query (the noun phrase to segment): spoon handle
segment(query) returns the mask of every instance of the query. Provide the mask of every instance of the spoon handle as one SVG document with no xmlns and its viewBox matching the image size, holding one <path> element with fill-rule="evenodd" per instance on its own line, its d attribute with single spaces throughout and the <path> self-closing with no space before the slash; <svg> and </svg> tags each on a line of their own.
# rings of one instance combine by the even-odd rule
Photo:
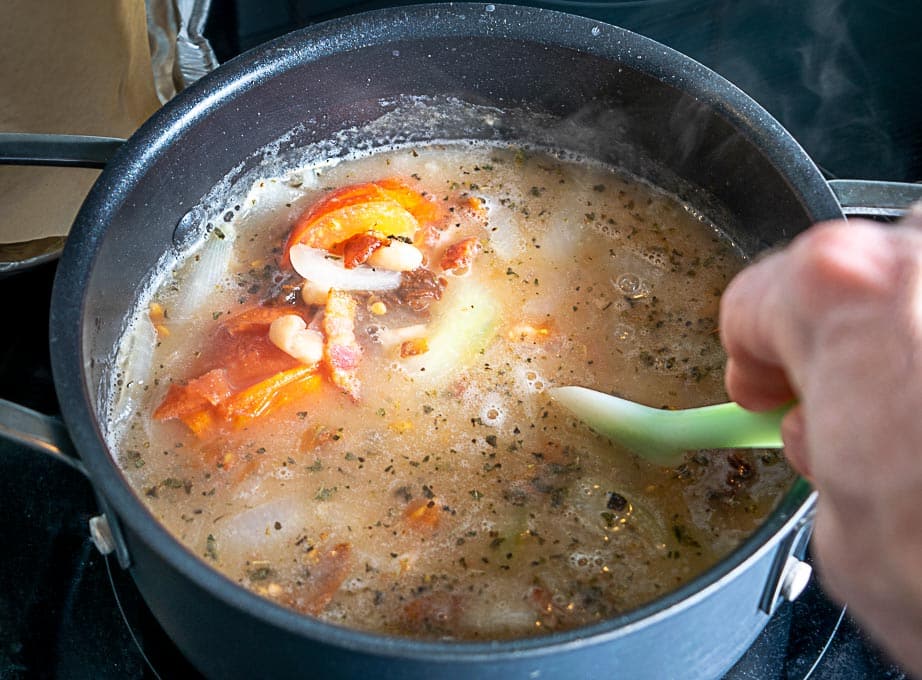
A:
<svg viewBox="0 0 922 680">
<path fill-rule="evenodd" d="M 663 464 L 674 464 L 684 451 L 699 449 L 738 448 L 783 448 L 780 425 L 791 405 L 762 413 L 751 412 L 734 403 L 727 403 L 682 410 L 657 409 L 582 387 L 566 386 L 549 390 L 553 397 L 596 431 L 625 446 L 644 458 Z"/>
<path fill-rule="evenodd" d="M 780 429 L 782 419 L 791 406 L 786 406 L 767 412 L 754 412 L 744 409 L 736 403 L 723 403 L 715 405 L 674 411 L 650 409 L 656 413 L 648 417 L 664 430 L 663 434 L 676 443 L 690 449 L 717 448 L 783 448 Z"/>
</svg>

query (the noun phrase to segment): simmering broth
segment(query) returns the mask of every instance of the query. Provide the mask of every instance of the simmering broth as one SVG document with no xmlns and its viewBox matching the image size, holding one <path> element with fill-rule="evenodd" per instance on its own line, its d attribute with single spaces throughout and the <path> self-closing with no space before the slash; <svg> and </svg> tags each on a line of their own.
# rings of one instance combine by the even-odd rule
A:
<svg viewBox="0 0 922 680">
<path fill-rule="evenodd" d="M 218 218 L 203 245 L 164 278 L 124 339 L 122 356 L 142 355 L 119 388 L 124 414 L 116 434 L 121 466 L 150 509 L 186 546 L 235 581 L 284 605 L 344 626 L 401 635 L 461 639 L 502 639 L 567 629 L 609 618 L 672 590 L 724 557 L 765 518 L 794 477 L 778 452 L 690 452 L 677 468 L 654 467 L 599 437 L 554 404 L 544 391 L 551 385 L 582 384 L 656 406 L 687 407 L 722 401 L 723 356 L 715 328 L 719 295 L 744 260 L 717 227 L 670 195 L 601 165 L 511 147 L 459 144 L 399 149 L 263 180 Z"/>
</svg>

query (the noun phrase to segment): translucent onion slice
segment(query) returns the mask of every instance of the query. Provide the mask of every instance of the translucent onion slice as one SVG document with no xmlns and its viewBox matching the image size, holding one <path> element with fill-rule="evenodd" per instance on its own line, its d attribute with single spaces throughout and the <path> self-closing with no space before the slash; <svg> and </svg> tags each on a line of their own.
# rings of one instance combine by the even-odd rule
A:
<svg viewBox="0 0 922 680">
<path fill-rule="evenodd" d="M 291 249 L 289 255 L 292 266 L 298 274 L 322 287 L 344 290 L 381 291 L 397 289 L 401 281 L 401 272 L 380 270 L 362 266 L 347 270 L 340 259 L 330 259 L 326 250 L 311 247 L 301 244 L 295 244 Z"/>
<path fill-rule="evenodd" d="M 236 235 L 231 225 L 223 224 L 219 235 L 213 231 L 206 238 L 197 252 L 193 264 L 186 267 L 183 282 L 182 294 L 177 296 L 170 306 L 170 319 L 172 324 L 191 321 L 202 308 L 207 297 L 213 294 L 216 288 L 221 284 L 228 272 L 228 267 L 233 255 Z"/>
</svg>

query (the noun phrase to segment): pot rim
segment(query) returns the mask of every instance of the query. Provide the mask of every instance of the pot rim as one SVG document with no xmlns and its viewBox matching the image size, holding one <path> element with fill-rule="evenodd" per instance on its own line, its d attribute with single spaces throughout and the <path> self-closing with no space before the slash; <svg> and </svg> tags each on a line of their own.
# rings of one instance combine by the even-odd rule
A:
<svg viewBox="0 0 922 680">
<path fill-rule="evenodd" d="M 59 263 L 52 300 L 50 344 L 54 378 L 65 421 L 96 488 L 107 499 L 119 520 L 184 577 L 223 602 L 247 614 L 306 638 L 363 652 L 422 660 L 489 659 L 542 655 L 614 639 L 695 603 L 773 548 L 813 504 L 815 496 L 805 481 L 799 478 L 765 522 L 732 553 L 688 583 L 646 605 L 605 622 L 544 636 L 495 642 L 429 641 L 352 630 L 302 615 L 251 592 L 213 569 L 179 542 L 155 518 L 129 484 L 110 453 L 92 406 L 96 402 L 84 375 L 86 310 L 83 296 L 103 234 L 130 188 L 144 176 L 146 166 L 164 149 L 178 142 L 187 128 L 205 119 L 210 111 L 276 73 L 343 52 L 411 39 L 498 37 L 583 52 L 618 62 L 688 93 L 711 108 L 759 148 L 789 182 L 792 192 L 816 221 L 841 217 L 841 210 L 819 170 L 788 132 L 751 98 L 722 77 L 687 56 L 640 35 L 595 20 L 550 10 L 509 5 L 451 4 L 389 8 L 325 22 L 286 35 L 246 52 L 216 69 L 164 106 L 124 145 L 94 185 L 76 219 Z"/>
</svg>

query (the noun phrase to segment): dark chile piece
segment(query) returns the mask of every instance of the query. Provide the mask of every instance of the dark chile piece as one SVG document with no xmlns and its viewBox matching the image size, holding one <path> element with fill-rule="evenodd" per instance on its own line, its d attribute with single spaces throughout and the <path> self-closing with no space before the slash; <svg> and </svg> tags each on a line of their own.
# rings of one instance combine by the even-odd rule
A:
<svg viewBox="0 0 922 680">
<path fill-rule="evenodd" d="M 609 510 L 622 511 L 627 508 L 628 502 L 626 498 L 616 492 L 609 492 L 609 497 L 606 506 Z"/>
</svg>

